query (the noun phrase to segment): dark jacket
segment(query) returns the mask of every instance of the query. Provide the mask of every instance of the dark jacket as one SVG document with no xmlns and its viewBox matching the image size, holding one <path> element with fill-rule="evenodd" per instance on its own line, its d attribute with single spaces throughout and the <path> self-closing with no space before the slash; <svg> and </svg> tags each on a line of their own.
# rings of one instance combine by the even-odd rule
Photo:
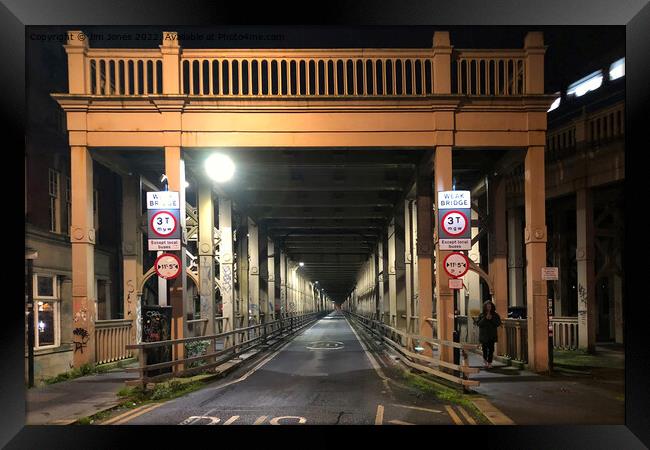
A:
<svg viewBox="0 0 650 450">
<path fill-rule="evenodd" d="M 492 312 L 492 318 L 488 320 L 483 312 L 478 317 L 476 323 L 479 328 L 479 343 L 497 342 L 497 327 L 501 325 L 501 321 L 500 317 L 496 312 Z"/>
</svg>

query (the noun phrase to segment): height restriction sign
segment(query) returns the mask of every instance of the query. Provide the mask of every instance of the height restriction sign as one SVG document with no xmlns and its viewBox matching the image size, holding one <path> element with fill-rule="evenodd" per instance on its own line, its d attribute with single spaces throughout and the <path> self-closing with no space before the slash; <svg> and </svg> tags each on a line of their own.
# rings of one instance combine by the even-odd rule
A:
<svg viewBox="0 0 650 450">
<path fill-rule="evenodd" d="M 439 248 L 442 250 L 470 250 L 472 246 L 471 241 L 471 198 L 470 191 L 440 191 L 438 194 L 438 228 Z"/>
<path fill-rule="evenodd" d="M 446 256 L 443 262 L 444 269 L 450 277 L 455 278 L 459 278 L 466 274 L 470 266 L 469 261 L 465 255 L 461 253 L 455 252 Z"/>
<path fill-rule="evenodd" d="M 173 254 L 162 253 L 155 261 L 154 266 L 156 272 L 161 278 L 168 279 L 174 279 L 179 275 L 181 267 L 181 263 L 180 258 Z"/>
</svg>

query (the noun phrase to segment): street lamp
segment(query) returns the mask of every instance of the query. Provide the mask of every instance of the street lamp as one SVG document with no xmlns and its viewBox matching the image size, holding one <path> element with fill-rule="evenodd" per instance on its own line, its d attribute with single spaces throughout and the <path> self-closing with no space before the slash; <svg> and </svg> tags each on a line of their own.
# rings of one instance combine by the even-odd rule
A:
<svg viewBox="0 0 650 450">
<path fill-rule="evenodd" d="M 302 267 L 304 267 L 304 262 L 299 262 L 299 266 Z"/>
<path fill-rule="evenodd" d="M 219 183 L 227 182 L 234 176 L 235 166 L 232 160 L 227 155 L 216 153 L 208 157 L 205 161 L 205 167 L 207 175 L 213 180 Z"/>
</svg>

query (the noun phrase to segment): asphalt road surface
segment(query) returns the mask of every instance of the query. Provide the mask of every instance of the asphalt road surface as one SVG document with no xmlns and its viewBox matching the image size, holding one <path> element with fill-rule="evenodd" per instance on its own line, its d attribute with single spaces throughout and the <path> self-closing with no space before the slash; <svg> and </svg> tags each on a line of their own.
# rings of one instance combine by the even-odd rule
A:
<svg viewBox="0 0 650 450">
<path fill-rule="evenodd" d="M 473 420 L 462 407 L 446 405 L 430 396 L 425 396 L 386 377 L 387 364 L 367 349 L 341 312 L 333 312 L 305 330 L 278 350 L 265 356 L 250 367 L 192 393 L 154 407 L 120 424 L 153 424 L 204 425 L 362 424 L 393 425 L 426 424 L 471 424 Z"/>
</svg>

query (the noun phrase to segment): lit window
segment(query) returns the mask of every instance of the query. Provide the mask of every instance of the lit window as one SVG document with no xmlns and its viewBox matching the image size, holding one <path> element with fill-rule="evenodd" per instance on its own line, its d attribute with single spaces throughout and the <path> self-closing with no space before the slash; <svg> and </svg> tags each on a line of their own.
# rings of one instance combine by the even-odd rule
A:
<svg viewBox="0 0 650 450">
<path fill-rule="evenodd" d="M 561 97 L 557 97 L 551 105 L 548 111 L 547 112 L 553 111 L 559 107 L 561 101 Z"/>
<path fill-rule="evenodd" d="M 610 80 L 614 80 L 625 76 L 625 58 L 621 58 L 610 65 L 609 76 Z"/>
<path fill-rule="evenodd" d="M 34 335 L 35 348 L 54 347 L 60 345 L 59 326 L 59 295 L 56 275 L 48 275 L 36 274 L 34 277 Z"/>
<path fill-rule="evenodd" d="M 567 95 L 575 95 L 577 98 L 589 92 L 599 88 L 601 86 L 603 79 L 602 71 L 599 70 L 581 79 L 570 85 L 567 91 Z"/>
</svg>

